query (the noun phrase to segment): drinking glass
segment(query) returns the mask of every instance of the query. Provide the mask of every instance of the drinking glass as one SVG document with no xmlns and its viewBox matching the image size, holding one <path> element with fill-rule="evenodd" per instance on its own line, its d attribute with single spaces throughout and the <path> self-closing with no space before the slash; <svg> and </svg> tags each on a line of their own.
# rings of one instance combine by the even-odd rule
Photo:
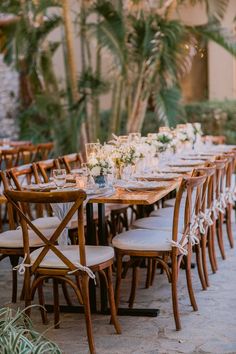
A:
<svg viewBox="0 0 236 354">
<path fill-rule="evenodd" d="M 66 182 L 66 170 L 64 169 L 56 169 L 54 170 L 53 171 L 53 178 L 54 182 L 56 185 L 58 189 L 63 188 L 65 186 Z"/>
<path fill-rule="evenodd" d="M 169 127 L 165 126 L 159 128 L 159 132 L 163 133 L 167 133 L 171 131 Z"/>
<path fill-rule="evenodd" d="M 139 142 L 139 141 L 141 137 L 141 133 L 130 133 L 129 136 L 129 141 L 132 142 Z"/>
<path fill-rule="evenodd" d="M 123 135 L 118 137 L 118 142 L 121 144 L 126 144 L 128 142 L 129 138 L 129 136 L 127 135 Z"/>
<path fill-rule="evenodd" d="M 87 161 L 92 158 L 97 156 L 100 152 L 101 148 L 101 144 L 99 143 L 86 143 L 85 145 L 86 155 Z"/>
</svg>

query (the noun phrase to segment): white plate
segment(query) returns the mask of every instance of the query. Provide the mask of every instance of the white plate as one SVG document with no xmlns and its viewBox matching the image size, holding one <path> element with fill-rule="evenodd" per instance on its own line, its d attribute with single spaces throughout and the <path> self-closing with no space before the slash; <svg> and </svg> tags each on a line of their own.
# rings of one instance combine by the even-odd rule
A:
<svg viewBox="0 0 236 354">
<path fill-rule="evenodd" d="M 168 181 L 172 180 L 177 179 L 179 178 L 179 174 L 175 173 L 166 173 L 168 174 L 160 173 L 153 173 L 153 174 L 142 176 L 144 175 L 136 175 L 136 179 L 142 180 L 155 181 L 155 180 L 162 181 Z"/>
<path fill-rule="evenodd" d="M 117 187 L 132 191 L 139 190 L 151 190 L 162 189 L 167 187 L 171 184 L 168 182 L 164 182 L 166 181 L 161 182 L 157 182 L 141 181 L 130 181 L 132 182 L 125 181 L 121 181 L 117 183 L 116 182 L 116 187 Z"/>
<path fill-rule="evenodd" d="M 174 173 L 181 174 L 188 173 L 192 171 L 192 168 L 190 167 L 168 167 L 170 168 L 166 168 L 162 170 L 162 173 L 169 173 L 167 174 L 172 173 L 170 174 Z"/>
<path fill-rule="evenodd" d="M 194 160 L 196 161 L 190 160 L 182 160 L 184 161 L 179 161 L 167 164 L 171 167 L 189 167 L 201 165 L 205 162 L 201 160 Z"/>
</svg>

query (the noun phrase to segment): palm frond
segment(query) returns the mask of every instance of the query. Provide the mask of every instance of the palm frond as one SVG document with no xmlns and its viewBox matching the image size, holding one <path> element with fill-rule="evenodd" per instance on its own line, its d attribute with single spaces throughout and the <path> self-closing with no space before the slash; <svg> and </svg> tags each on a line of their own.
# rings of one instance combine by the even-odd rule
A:
<svg viewBox="0 0 236 354">
<path fill-rule="evenodd" d="M 193 28 L 189 29 L 194 33 L 199 34 L 202 38 L 208 41 L 210 40 L 213 41 L 218 44 L 229 52 L 233 55 L 236 56 L 236 36 L 226 28 L 222 28 L 219 22 L 215 21 L 214 22 L 201 26 L 197 26 Z"/>
<path fill-rule="evenodd" d="M 180 104 L 181 96 L 181 91 L 178 86 L 174 86 L 170 88 L 164 88 L 159 91 L 154 98 L 155 100 L 155 110 L 159 121 L 163 123 L 168 126 L 174 126 L 176 123 L 176 119 L 179 114 L 180 114 L 182 109 Z"/>
</svg>

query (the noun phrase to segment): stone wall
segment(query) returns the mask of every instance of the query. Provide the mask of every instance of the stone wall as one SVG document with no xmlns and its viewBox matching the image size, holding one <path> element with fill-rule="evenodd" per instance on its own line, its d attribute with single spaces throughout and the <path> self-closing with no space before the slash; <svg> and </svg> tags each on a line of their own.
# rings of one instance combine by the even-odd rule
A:
<svg viewBox="0 0 236 354">
<path fill-rule="evenodd" d="M 18 73 L 10 67 L 5 64 L 3 60 L 3 55 L 0 55 L 0 138 L 7 137 L 13 139 L 17 139 L 19 130 L 18 125 L 16 120 L 17 106 L 19 88 Z"/>
</svg>

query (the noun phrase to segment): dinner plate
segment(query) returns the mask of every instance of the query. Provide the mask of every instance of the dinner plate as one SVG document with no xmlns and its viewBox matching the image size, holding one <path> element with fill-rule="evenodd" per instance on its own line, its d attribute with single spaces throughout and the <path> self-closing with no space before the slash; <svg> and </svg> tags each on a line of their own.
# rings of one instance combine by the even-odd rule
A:
<svg viewBox="0 0 236 354">
<path fill-rule="evenodd" d="M 192 171 L 192 169 L 193 168 L 189 167 L 183 166 L 185 167 L 172 167 L 166 168 L 161 171 L 164 173 L 172 173 L 183 174 L 188 173 Z"/>
<path fill-rule="evenodd" d="M 148 181 L 133 181 L 129 182 L 125 181 L 120 181 L 116 183 L 116 187 L 117 187 L 132 191 L 138 191 L 145 190 L 145 191 L 149 190 L 153 190 L 162 189 L 167 187 L 171 184 L 169 182 L 161 181 L 163 182 L 152 181 L 154 182 Z"/>
<path fill-rule="evenodd" d="M 160 173 L 153 174 L 147 175 L 135 175 L 136 179 L 140 180 L 155 181 L 169 181 L 174 180 L 179 178 L 179 174 L 175 173 L 166 173 L 168 174 Z"/>
<path fill-rule="evenodd" d="M 196 161 L 190 160 L 182 160 L 184 161 L 179 161 L 167 164 L 171 167 L 192 167 L 200 165 L 201 165 L 205 162 L 202 160 L 194 160 Z"/>
</svg>

